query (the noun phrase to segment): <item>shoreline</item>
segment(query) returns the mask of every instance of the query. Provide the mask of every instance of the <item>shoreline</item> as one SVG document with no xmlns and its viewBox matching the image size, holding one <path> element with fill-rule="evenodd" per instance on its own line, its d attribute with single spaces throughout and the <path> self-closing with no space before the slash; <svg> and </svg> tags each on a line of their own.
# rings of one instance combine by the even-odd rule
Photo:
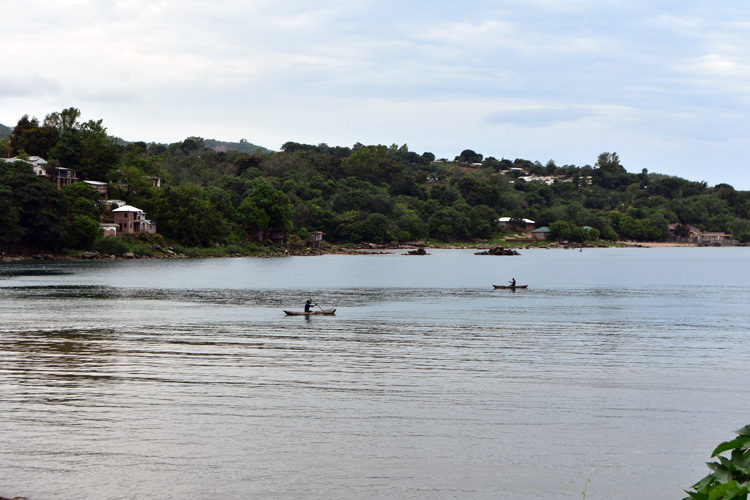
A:
<svg viewBox="0 0 750 500">
<path fill-rule="evenodd" d="M 426 255 L 414 250 L 488 250 L 496 248 L 515 250 L 550 249 L 566 249 L 575 250 L 605 248 L 696 248 L 702 246 L 694 243 L 621 241 L 613 245 L 598 245 L 589 243 L 575 244 L 564 242 L 554 242 L 540 245 L 524 244 L 504 245 L 502 241 L 493 243 L 453 244 L 433 245 L 421 242 L 415 242 L 408 244 L 387 244 L 361 243 L 354 246 L 341 246 L 331 245 L 324 248 L 310 248 L 286 250 L 255 254 L 199 255 L 195 256 L 177 253 L 169 249 L 163 249 L 157 245 L 152 248 L 155 253 L 151 255 L 137 255 L 129 252 L 119 256 L 102 254 L 88 251 L 74 256 L 33 251 L 15 253 L 1 252 L 0 263 L 52 260 L 129 260 L 152 259 L 213 258 L 234 258 L 243 257 L 272 258 L 294 256 L 346 255 L 371 255 L 375 253 L 390 254 L 397 252 L 405 252 L 404 255 Z"/>
</svg>

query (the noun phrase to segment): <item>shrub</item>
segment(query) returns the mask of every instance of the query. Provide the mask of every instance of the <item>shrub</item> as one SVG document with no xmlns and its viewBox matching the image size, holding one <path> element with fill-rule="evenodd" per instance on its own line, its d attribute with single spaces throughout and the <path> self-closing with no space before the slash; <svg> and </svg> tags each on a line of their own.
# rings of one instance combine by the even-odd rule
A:
<svg viewBox="0 0 750 500">
<path fill-rule="evenodd" d="M 719 462 L 706 463 L 713 472 L 704 478 L 693 486 L 694 492 L 686 491 L 690 496 L 683 500 L 747 500 L 750 489 L 750 424 L 735 432 L 740 436 L 733 440 L 722 443 L 713 451 L 711 458 L 718 457 Z M 732 450 L 729 458 L 724 457 L 719 454 Z"/>
<path fill-rule="evenodd" d="M 111 255 L 122 256 L 124 253 L 132 251 L 130 245 L 125 241 L 117 237 L 104 237 L 95 241 L 92 246 L 92 250 L 105 255 Z"/>
<path fill-rule="evenodd" d="M 236 244 L 230 244 L 225 247 L 227 253 L 230 254 L 240 254 L 240 255 L 245 253 L 245 250 L 240 245 Z"/>
<path fill-rule="evenodd" d="M 142 244 L 135 244 L 133 247 L 133 253 L 140 256 L 152 256 L 156 255 L 156 251 L 150 245 Z"/>
<path fill-rule="evenodd" d="M 291 248 L 304 248 L 306 244 L 304 240 L 297 235 L 293 234 L 289 236 L 288 243 Z"/>
<path fill-rule="evenodd" d="M 310 237 L 310 233 L 307 229 L 303 227 L 297 233 L 297 235 L 303 242 L 308 240 Z"/>
<path fill-rule="evenodd" d="M 65 221 L 66 237 L 66 245 L 80 249 L 90 249 L 97 238 L 101 236 L 99 225 L 97 221 L 85 215 L 75 215 L 72 221 Z"/>
<path fill-rule="evenodd" d="M 173 245 L 173 249 L 176 253 L 184 255 L 188 257 L 199 257 L 199 249 L 192 247 L 187 247 L 177 244 Z"/>
<path fill-rule="evenodd" d="M 198 251 L 199 256 L 204 257 L 224 257 L 228 254 L 224 247 L 220 247 L 216 247 L 200 248 Z"/>
<path fill-rule="evenodd" d="M 255 255 L 259 254 L 270 253 L 270 250 L 266 247 L 258 245 L 251 243 L 245 243 L 243 246 L 247 255 Z"/>
</svg>

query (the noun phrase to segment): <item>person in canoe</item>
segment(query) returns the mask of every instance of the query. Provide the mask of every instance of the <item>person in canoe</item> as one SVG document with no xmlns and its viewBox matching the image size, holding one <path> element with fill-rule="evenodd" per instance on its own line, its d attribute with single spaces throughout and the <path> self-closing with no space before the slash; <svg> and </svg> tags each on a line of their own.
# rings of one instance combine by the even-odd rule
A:
<svg viewBox="0 0 750 500">
<path fill-rule="evenodd" d="M 516 285 L 516 280 L 515 278 L 511 278 L 513 279 L 509 282 L 511 287 L 515 287 Z"/>
<path fill-rule="evenodd" d="M 311 309 L 313 305 L 317 305 L 318 304 L 314 304 L 311 299 L 308 299 L 305 304 L 304 311 L 305 313 L 309 313 L 313 311 Z"/>
</svg>

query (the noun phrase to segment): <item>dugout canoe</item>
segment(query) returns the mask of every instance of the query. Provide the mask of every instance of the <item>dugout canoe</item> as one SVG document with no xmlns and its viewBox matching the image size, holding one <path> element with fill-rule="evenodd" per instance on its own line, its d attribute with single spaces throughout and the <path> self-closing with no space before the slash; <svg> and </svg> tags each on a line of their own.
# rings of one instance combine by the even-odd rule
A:
<svg viewBox="0 0 750 500">
<path fill-rule="evenodd" d="M 528 285 L 494 285 L 492 286 L 496 289 L 524 289 L 528 287 Z"/>
<path fill-rule="evenodd" d="M 300 311 L 284 310 L 286 315 L 294 316 L 299 315 L 303 316 L 318 315 L 334 315 L 336 310 L 334 307 L 329 309 L 312 311 L 308 312 Z"/>
</svg>

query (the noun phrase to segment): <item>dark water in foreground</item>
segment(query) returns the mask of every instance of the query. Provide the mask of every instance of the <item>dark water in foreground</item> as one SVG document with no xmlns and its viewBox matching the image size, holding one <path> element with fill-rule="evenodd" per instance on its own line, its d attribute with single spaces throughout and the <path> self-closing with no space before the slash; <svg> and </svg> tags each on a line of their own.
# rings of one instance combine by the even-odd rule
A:
<svg viewBox="0 0 750 500">
<path fill-rule="evenodd" d="M 431 499 L 578 499 L 591 473 L 586 499 L 664 499 L 685 497 L 683 490 L 705 475 L 712 448 L 750 421 L 750 248 L 534 250 L 517 257 L 474 256 L 470 251 L 437 251 L 426 257 L 391 255 L 157 261 L 57 262 L 0 264 L 0 495 L 23 495 L 33 500 L 222 498 Z M 337 311 L 336 317 L 285 317 L 281 309 L 300 309 L 308 296 Z M 516 292 L 491 289 L 513 277 L 531 287 Z"/>
</svg>

